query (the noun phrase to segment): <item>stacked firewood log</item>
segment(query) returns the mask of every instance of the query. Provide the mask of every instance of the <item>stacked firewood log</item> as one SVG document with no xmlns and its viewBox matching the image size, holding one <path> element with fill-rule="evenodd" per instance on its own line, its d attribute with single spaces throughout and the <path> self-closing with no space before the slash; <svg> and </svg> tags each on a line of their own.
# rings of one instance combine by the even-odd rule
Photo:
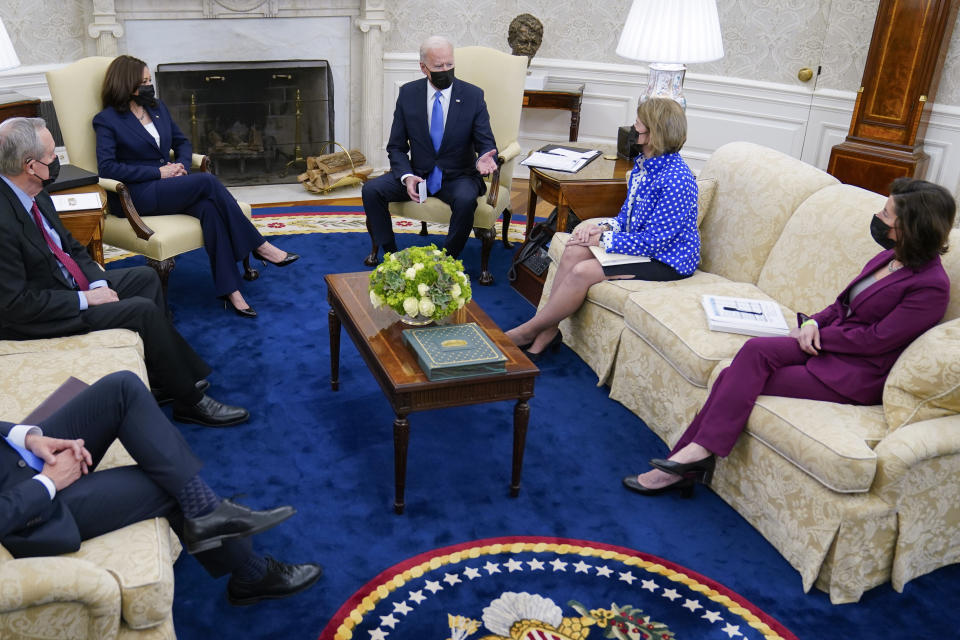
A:
<svg viewBox="0 0 960 640">
<path fill-rule="evenodd" d="M 358 185 L 366 181 L 373 168 L 366 164 L 366 158 L 359 150 L 353 149 L 348 153 L 343 151 L 319 156 L 310 156 L 306 158 L 306 171 L 298 176 L 298 181 L 302 183 L 307 190 L 313 193 L 327 193 L 333 189 L 345 186 Z"/>
</svg>

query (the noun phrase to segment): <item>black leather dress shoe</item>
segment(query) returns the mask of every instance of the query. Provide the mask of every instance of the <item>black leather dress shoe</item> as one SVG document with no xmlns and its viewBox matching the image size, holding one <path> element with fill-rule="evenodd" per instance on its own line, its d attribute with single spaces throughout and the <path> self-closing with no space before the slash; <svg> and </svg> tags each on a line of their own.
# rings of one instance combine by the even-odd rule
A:
<svg viewBox="0 0 960 640">
<path fill-rule="evenodd" d="M 529 360 L 535 363 L 539 361 L 544 354 L 546 354 L 559 348 L 563 340 L 562 332 L 558 330 L 551 340 L 544 347 L 540 352 L 533 352 L 528 349 L 524 352 Z"/>
<path fill-rule="evenodd" d="M 183 541 L 189 553 L 193 554 L 221 546 L 223 540 L 231 538 L 250 536 L 269 529 L 286 520 L 297 512 L 292 506 L 283 506 L 268 510 L 256 511 L 225 498 L 215 510 L 207 514 L 193 518 L 185 518 L 183 528 Z"/>
<path fill-rule="evenodd" d="M 174 401 L 174 398 L 164 390 L 159 388 L 151 388 L 151 392 L 154 396 L 159 406 L 163 406 Z M 210 386 L 210 382 L 205 379 L 201 379 L 195 383 L 196 389 L 202 393 L 205 393 Z"/>
<path fill-rule="evenodd" d="M 251 252 L 255 258 L 260 260 L 265 267 L 268 263 L 280 267 L 284 267 L 289 265 L 298 260 L 301 257 L 295 253 L 287 252 L 284 258 L 277 262 L 270 261 L 255 249 Z"/>
<path fill-rule="evenodd" d="M 652 466 L 665 472 L 684 477 L 690 477 L 703 483 L 709 485 L 715 468 L 716 458 L 713 454 L 703 459 L 689 463 L 681 463 L 665 459 L 656 458 L 649 461 Z"/>
<path fill-rule="evenodd" d="M 695 481 L 690 478 L 682 478 L 675 482 L 660 488 L 650 488 L 643 485 L 638 481 L 636 476 L 628 476 L 623 478 L 623 485 L 627 488 L 642 495 L 653 496 L 662 494 L 677 490 L 681 492 L 681 497 L 685 498 L 689 498 L 693 496 Z"/>
<path fill-rule="evenodd" d="M 174 403 L 173 418 L 177 422 L 198 424 L 211 427 L 222 427 L 235 425 L 244 422 L 249 419 L 249 412 L 244 408 L 227 405 L 220 402 L 205 394 L 196 405 L 191 406 L 178 403 Z"/>
<path fill-rule="evenodd" d="M 298 564 L 289 564 L 280 562 L 267 555 L 266 559 L 268 566 L 266 575 L 259 581 L 254 583 L 245 582 L 231 577 L 227 586 L 227 598 L 231 604 L 240 606 L 253 604 L 265 599 L 279 599 L 298 593 L 312 586 L 321 576 L 323 572 L 320 566 L 312 563 Z"/>
</svg>

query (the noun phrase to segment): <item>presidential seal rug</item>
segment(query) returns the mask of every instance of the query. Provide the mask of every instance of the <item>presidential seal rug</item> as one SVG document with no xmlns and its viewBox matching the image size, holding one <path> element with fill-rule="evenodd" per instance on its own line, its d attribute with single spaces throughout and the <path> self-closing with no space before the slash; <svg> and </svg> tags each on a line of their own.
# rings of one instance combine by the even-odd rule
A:
<svg viewBox="0 0 960 640">
<path fill-rule="evenodd" d="M 574 640 L 610 638 L 621 640 L 768 639 L 797 640 L 789 630 L 742 597 L 717 582 L 661 558 L 627 548 L 583 540 L 526 536 L 492 538 L 441 548 L 415 556 L 382 572 L 346 601 L 324 629 L 318 640 Z"/>
</svg>

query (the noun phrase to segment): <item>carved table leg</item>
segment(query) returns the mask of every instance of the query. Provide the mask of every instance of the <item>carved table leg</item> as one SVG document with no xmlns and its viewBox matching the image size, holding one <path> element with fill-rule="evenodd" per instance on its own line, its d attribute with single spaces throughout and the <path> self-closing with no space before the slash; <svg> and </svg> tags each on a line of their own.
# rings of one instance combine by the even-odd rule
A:
<svg viewBox="0 0 960 640">
<path fill-rule="evenodd" d="M 405 480 L 407 461 L 407 455 L 409 439 L 409 422 L 404 415 L 398 414 L 394 422 L 395 473 L 395 501 L 394 510 L 396 514 L 403 514 L 404 508 Z"/>
<path fill-rule="evenodd" d="M 332 307 L 328 313 L 328 321 L 330 345 L 331 385 L 333 391 L 339 390 L 339 362 L 341 321 Z"/>
<path fill-rule="evenodd" d="M 530 410 L 528 403 L 524 398 L 517 401 L 514 410 L 514 427 L 512 473 L 510 491 L 511 497 L 517 497 L 519 494 L 523 460 Z"/>
</svg>

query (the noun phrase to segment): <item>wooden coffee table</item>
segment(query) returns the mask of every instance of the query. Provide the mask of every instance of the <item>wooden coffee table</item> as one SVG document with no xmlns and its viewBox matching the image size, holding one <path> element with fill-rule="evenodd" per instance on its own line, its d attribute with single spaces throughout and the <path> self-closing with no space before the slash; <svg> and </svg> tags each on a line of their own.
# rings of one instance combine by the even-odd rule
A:
<svg viewBox="0 0 960 640">
<path fill-rule="evenodd" d="M 513 447 L 510 495 L 515 498 L 519 493 L 524 449 L 530 411 L 528 401 L 533 396 L 534 382 L 539 370 L 505 335 L 481 308 L 473 300 L 465 306 L 465 322 L 476 322 L 508 358 L 505 372 L 479 377 L 430 382 L 421 370 L 413 353 L 403 342 L 401 333 L 406 327 L 392 310 L 384 307 L 378 310 L 372 307 L 368 295 L 369 272 L 325 275 L 328 288 L 331 373 L 331 387 L 336 392 L 339 388 L 339 359 L 341 326 L 345 328 L 394 410 L 395 513 L 402 514 L 404 509 L 405 478 L 410 426 L 407 416 L 412 412 L 515 399 L 513 415 Z"/>
</svg>

